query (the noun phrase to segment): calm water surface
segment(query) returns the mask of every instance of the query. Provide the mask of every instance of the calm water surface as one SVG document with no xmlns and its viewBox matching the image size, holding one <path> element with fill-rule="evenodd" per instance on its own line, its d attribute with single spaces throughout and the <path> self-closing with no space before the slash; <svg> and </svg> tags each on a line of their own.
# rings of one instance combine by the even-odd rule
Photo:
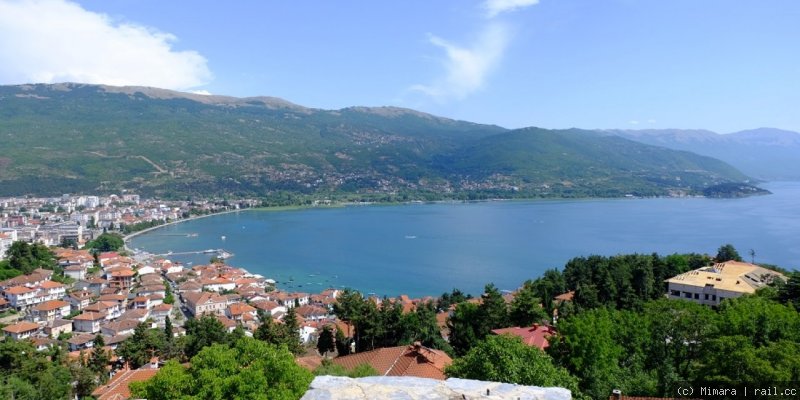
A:
<svg viewBox="0 0 800 400">
<path fill-rule="evenodd" d="M 731 242 L 748 260 L 750 248 L 756 251 L 755 261 L 796 268 L 800 259 L 800 182 L 763 184 L 775 194 L 741 199 L 668 199 L 553 200 L 353 207 L 288 211 L 247 211 L 210 217 L 169 226 L 135 237 L 129 245 L 155 253 L 191 251 L 220 247 L 235 254 L 228 263 L 279 281 L 279 286 L 291 290 L 317 292 L 329 286 L 355 288 L 367 293 L 394 296 L 403 293 L 414 296 L 435 295 L 456 288 L 479 294 L 486 283 L 493 282 L 501 289 L 515 289 L 525 280 L 539 276 L 545 269 L 563 266 L 570 258 L 595 254 L 699 252 L 713 254 L 720 245 Z M 209 254 L 170 257 L 185 263 L 201 264 L 209 262 Z"/>
</svg>

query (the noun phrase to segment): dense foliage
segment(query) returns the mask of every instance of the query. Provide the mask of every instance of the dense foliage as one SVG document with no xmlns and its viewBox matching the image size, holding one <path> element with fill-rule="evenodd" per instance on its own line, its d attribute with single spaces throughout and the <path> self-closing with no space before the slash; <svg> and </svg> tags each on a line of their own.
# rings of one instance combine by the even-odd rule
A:
<svg viewBox="0 0 800 400">
<path fill-rule="evenodd" d="M 334 306 L 334 313 L 342 320 L 352 324 L 354 332 L 347 332 L 351 336 L 345 337 L 343 332 L 340 341 L 337 336 L 337 344 L 341 350 L 340 354 L 347 352 L 345 343 L 355 342 L 357 352 L 366 351 L 381 347 L 389 347 L 419 342 L 425 346 L 437 349 L 449 350 L 449 346 L 442 337 L 436 319 L 435 306 L 430 302 L 417 305 L 413 312 L 403 313 L 403 307 L 401 303 L 393 299 L 383 299 L 379 304 L 362 296 L 359 292 L 347 289 L 340 293 Z"/>
<path fill-rule="evenodd" d="M 490 336 L 473 347 L 462 357 L 456 359 L 446 370 L 447 376 L 461 378 L 500 382 L 512 382 L 518 384 L 540 386 L 555 386 L 567 388 L 576 393 L 578 388 L 578 380 L 565 369 L 554 365 L 553 360 L 540 349 L 524 344 L 520 338 L 508 335 Z"/>
<path fill-rule="evenodd" d="M 124 248 L 124 240 L 118 233 L 103 233 L 93 240 L 86 243 L 85 248 L 97 252 L 102 252 L 117 251 Z"/>
<path fill-rule="evenodd" d="M 305 393 L 312 379 L 312 374 L 296 364 L 293 355 L 284 347 L 276 347 L 261 341 L 244 337 L 229 345 L 215 344 L 205 347 L 192 358 L 189 367 L 185 368 L 175 361 L 170 361 L 151 379 L 145 382 L 132 384 L 131 389 L 135 396 L 152 400 L 193 399 L 223 400 L 298 399 Z"/>
</svg>

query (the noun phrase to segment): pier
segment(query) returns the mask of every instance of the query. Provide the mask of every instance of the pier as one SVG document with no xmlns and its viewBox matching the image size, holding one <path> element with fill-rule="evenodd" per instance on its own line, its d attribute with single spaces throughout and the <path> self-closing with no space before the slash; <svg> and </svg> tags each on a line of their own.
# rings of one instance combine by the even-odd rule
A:
<svg viewBox="0 0 800 400">
<path fill-rule="evenodd" d="M 233 253 L 228 252 L 223 249 L 208 249 L 204 250 L 193 251 L 175 252 L 171 252 L 159 254 L 152 254 L 152 256 L 161 257 L 166 257 L 176 255 L 183 255 L 206 254 L 212 254 L 216 253 L 218 257 L 224 259 L 232 257 Z"/>
</svg>

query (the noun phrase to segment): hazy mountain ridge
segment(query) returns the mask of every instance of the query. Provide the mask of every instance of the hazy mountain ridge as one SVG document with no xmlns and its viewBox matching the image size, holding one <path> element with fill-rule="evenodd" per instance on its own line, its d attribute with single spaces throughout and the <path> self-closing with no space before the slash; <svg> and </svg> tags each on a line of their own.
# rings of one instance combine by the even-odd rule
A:
<svg viewBox="0 0 800 400">
<path fill-rule="evenodd" d="M 755 178 L 765 180 L 800 180 L 800 133 L 772 128 L 759 128 L 727 134 L 719 134 L 705 130 L 685 130 L 673 129 L 651 130 L 607 130 L 603 133 L 617 135 L 643 143 L 681 150 L 690 151 L 722 160 L 734 166 L 744 173 Z"/>
<path fill-rule="evenodd" d="M 480 192 L 494 196 L 581 196 L 664 195 L 678 193 L 701 193 L 704 188 L 722 183 L 743 181 L 748 178 L 725 163 L 692 154 L 659 148 L 591 131 L 528 129 L 511 131 L 501 127 L 454 120 L 398 107 L 351 107 L 338 110 L 323 110 L 303 107 L 281 99 L 266 97 L 237 98 L 176 92 L 162 89 L 74 84 L 0 86 L 0 139 L 4 143 L 0 163 L 0 195 L 130 190 L 157 195 L 218 194 L 257 195 L 273 192 L 393 194 L 426 192 L 446 196 Z"/>
</svg>

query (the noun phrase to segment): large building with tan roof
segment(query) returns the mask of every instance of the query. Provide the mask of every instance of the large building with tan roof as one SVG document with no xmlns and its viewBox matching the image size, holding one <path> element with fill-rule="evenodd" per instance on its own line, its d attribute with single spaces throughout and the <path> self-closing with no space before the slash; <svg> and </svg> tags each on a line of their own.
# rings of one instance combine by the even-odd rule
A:
<svg viewBox="0 0 800 400">
<path fill-rule="evenodd" d="M 749 263 L 733 261 L 728 261 L 686 272 L 666 280 L 668 284 L 668 297 L 672 299 L 683 299 L 706 305 L 717 306 L 723 300 L 729 298 L 736 298 L 746 294 L 752 294 L 758 289 L 767 285 L 777 279 L 787 280 L 785 276 L 780 273 Z"/>
</svg>

